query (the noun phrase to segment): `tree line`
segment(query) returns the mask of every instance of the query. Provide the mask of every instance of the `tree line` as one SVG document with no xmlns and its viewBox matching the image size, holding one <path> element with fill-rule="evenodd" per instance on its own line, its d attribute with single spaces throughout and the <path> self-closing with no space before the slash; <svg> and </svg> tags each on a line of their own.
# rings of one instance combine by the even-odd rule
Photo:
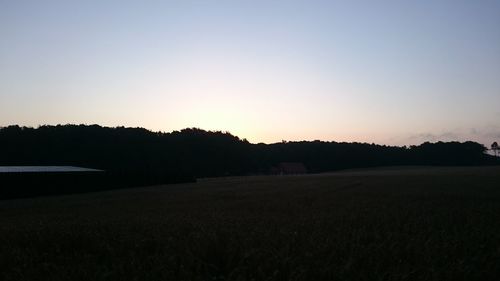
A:
<svg viewBox="0 0 500 281">
<path fill-rule="evenodd" d="M 318 141 L 299 141 L 268 144 L 253 144 L 227 132 L 213 131 L 191 128 L 167 133 L 150 131 L 142 128 L 104 127 L 97 125 L 58 125 L 56 126 L 41 126 L 37 128 L 14 126 L 0 128 L 0 165 L 6 166 L 19 165 L 68 165 L 102 169 L 115 180 L 134 185 L 187 181 L 202 177 L 266 174 L 275 166 L 282 162 L 299 162 L 304 164 L 310 172 L 316 173 L 342 169 L 396 165 L 483 165 L 499 163 L 496 158 L 485 153 L 487 149 L 484 145 L 474 142 L 443 142 L 431 143 L 427 142 L 417 146 L 406 147 L 379 145 L 374 144 Z"/>
</svg>

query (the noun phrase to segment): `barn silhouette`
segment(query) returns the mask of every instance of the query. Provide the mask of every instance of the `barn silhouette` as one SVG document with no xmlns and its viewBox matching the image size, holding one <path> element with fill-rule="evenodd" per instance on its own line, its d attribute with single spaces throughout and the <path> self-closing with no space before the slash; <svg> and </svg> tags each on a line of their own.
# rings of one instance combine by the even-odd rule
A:
<svg viewBox="0 0 500 281">
<path fill-rule="evenodd" d="M 270 172 L 274 174 L 285 175 L 291 175 L 304 174 L 308 173 L 308 171 L 306 167 L 303 163 L 299 162 L 280 162 L 277 167 L 273 167 Z"/>
</svg>

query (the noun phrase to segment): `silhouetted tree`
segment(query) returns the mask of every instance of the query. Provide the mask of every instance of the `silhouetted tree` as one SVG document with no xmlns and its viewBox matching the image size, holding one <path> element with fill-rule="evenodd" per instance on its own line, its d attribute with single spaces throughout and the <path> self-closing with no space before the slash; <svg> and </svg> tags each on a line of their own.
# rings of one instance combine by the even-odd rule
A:
<svg viewBox="0 0 500 281">
<path fill-rule="evenodd" d="M 498 156 L 498 153 L 499 147 L 497 142 L 494 142 L 491 146 L 492 151 L 494 152 L 495 156 Z"/>
<path fill-rule="evenodd" d="M 294 162 L 303 163 L 309 172 L 323 172 L 341 169 L 394 165 L 481 165 L 496 162 L 495 157 L 485 154 L 486 147 L 476 142 L 450 142 L 424 143 L 418 146 L 403 147 L 375 145 L 377 144 L 315 141 L 284 141 L 272 144 L 252 144 L 227 132 L 207 131 L 195 128 L 190 128 L 169 133 L 154 132 L 141 128 L 130 128 L 120 127 L 112 128 L 95 125 L 60 125 L 56 126 L 41 126 L 37 128 L 14 126 L 0 128 L 0 165 L 72 165 L 105 170 L 110 181 L 122 185 L 145 185 L 184 181 L 202 177 L 211 177 L 233 175 L 265 174 L 282 162 Z"/>
</svg>

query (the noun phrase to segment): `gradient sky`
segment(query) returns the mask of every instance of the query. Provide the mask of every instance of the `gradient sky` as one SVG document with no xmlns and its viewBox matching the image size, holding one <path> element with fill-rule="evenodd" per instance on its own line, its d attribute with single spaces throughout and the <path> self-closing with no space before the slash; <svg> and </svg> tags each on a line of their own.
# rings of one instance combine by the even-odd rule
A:
<svg viewBox="0 0 500 281">
<path fill-rule="evenodd" d="M 210 1 L 88 1 L 45 1 L 0 0 L 0 126 L 15 124 L 33 126 L 65 123 L 138 126 L 154 130 L 169 131 L 190 127 L 227 131 L 253 142 L 274 142 L 284 140 L 325 140 L 370 142 L 401 145 L 441 140 L 476 140 L 489 146 L 494 140 L 500 141 L 500 1 L 477 0 L 379 1 L 258 1 L 254 0 Z"/>
</svg>

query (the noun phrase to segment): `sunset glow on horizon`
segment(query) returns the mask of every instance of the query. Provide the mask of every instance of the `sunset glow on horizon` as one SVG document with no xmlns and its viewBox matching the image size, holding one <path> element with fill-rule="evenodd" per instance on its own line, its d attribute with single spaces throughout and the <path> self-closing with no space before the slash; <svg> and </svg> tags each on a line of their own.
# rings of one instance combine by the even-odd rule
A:
<svg viewBox="0 0 500 281">
<path fill-rule="evenodd" d="M 395 145 L 417 144 L 426 141 L 474 140 L 487 145 L 500 140 L 500 1 L 494 1 L 328 1 L 22 1 L 0 1 L 0 125 L 86 124 L 139 127 L 166 132 L 191 127 L 229 132 L 252 143 L 309 140 L 364 142 Z"/>
</svg>

